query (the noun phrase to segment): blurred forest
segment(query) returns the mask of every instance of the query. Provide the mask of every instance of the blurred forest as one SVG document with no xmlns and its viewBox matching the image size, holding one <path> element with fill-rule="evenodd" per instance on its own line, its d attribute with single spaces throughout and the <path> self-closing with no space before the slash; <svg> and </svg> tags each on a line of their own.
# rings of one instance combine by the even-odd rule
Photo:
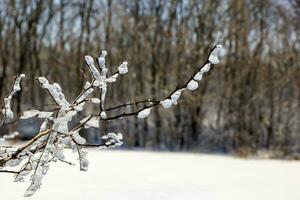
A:
<svg viewBox="0 0 300 200">
<path fill-rule="evenodd" d="M 156 108 L 148 119 L 142 120 L 131 117 L 103 123 L 103 131 L 110 130 L 124 133 L 127 148 L 146 148 L 162 150 L 182 150 L 231 153 L 255 152 L 263 149 L 278 151 L 286 155 L 300 152 L 300 0 L 217 0 L 213 1 L 197 0 L 78 0 L 74 1 L 62 0 L 0 0 L 0 95 L 2 100 L 8 92 L 16 74 L 25 73 L 27 77 L 22 93 L 14 100 L 15 111 L 20 112 L 29 108 L 51 108 L 51 99 L 37 84 L 35 78 L 39 76 L 45 76 L 52 82 L 59 82 L 68 100 L 74 99 L 82 89 L 85 80 L 84 73 L 89 75 L 84 62 L 84 55 L 98 56 L 100 51 L 104 49 L 108 50 L 108 65 L 112 72 L 116 71 L 118 65 L 124 60 L 128 61 L 129 73 L 120 79 L 108 89 L 107 104 L 112 106 L 128 102 L 142 100 L 146 98 L 159 99 L 187 80 L 195 68 L 201 65 L 205 60 L 211 47 L 217 43 L 223 44 L 227 51 L 226 56 L 201 83 L 199 89 L 192 93 L 185 93 L 179 104 L 167 110 Z M 99 142 L 101 137 L 97 130 L 90 130 L 85 134 L 91 142 Z M 16 129 L 20 124 L 6 127 L 10 130 Z M 89 108 L 90 112 L 98 108 Z"/>
</svg>

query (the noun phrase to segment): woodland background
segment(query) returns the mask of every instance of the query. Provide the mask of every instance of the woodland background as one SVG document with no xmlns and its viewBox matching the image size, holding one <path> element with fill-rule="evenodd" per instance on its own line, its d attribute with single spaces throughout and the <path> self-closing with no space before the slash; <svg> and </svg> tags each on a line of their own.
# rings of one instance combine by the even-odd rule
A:
<svg viewBox="0 0 300 200">
<path fill-rule="evenodd" d="M 257 152 L 261 150 L 271 150 L 285 156 L 300 152 L 300 25 L 300 2 L 296 0 L 218 0 L 212 1 L 188 0 L 134 0 L 79 0 L 75 1 L 59 0 L 0 0 L 0 95 L 2 100 L 8 92 L 16 74 L 25 73 L 27 77 L 22 91 L 14 101 L 14 110 L 20 112 L 29 108 L 50 109 L 53 103 L 47 94 L 41 89 L 34 79 L 38 76 L 45 76 L 52 82 L 57 82 L 61 85 L 66 96 L 70 101 L 75 98 L 82 89 L 85 79 L 82 73 L 89 74 L 84 63 L 84 55 L 98 56 L 100 51 L 104 49 L 108 51 L 108 65 L 112 72 L 116 71 L 118 65 L 124 60 L 128 61 L 129 72 L 112 85 L 108 92 L 107 101 L 108 107 L 128 102 L 142 100 L 146 98 L 159 99 L 187 80 L 195 68 L 204 62 L 211 47 L 217 43 L 223 44 L 227 51 L 227 55 L 200 84 L 200 89 L 192 93 L 184 93 L 178 105 L 166 110 L 156 107 L 147 120 L 139 120 L 133 117 L 113 121 L 103 124 L 103 133 L 110 130 L 124 133 L 125 148 L 141 148 L 178 151 L 182 150 L 230 153 L 236 152 L 241 154 Z M 18 129 L 24 139 L 35 133 L 34 121 L 21 122 L 2 128 L 1 134 Z M 84 135 L 92 142 L 99 142 L 101 135 L 98 130 L 88 130 Z M 90 107 L 88 112 L 97 109 Z"/>
</svg>

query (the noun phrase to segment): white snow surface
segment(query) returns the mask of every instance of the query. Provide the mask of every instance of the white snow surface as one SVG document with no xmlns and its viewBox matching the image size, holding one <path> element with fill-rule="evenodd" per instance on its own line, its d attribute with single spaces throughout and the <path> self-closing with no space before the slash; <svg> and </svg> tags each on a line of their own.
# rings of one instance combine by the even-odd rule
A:
<svg viewBox="0 0 300 200">
<path fill-rule="evenodd" d="M 32 197 L 28 198 L 23 197 L 24 192 L 29 185 L 28 181 L 21 183 L 14 183 L 13 178 L 11 174 L 0 174 L 0 194 L 1 200 L 16 200 L 21 199 L 44 200 L 65 200 L 70 199 L 75 200 L 79 199 L 98 200 L 212 200 L 281 200 L 285 199 L 292 200 L 300 200 L 300 162 L 296 161 L 262 160 L 249 160 L 223 156 L 181 153 L 167 153 L 145 152 L 123 151 L 107 151 L 89 150 L 87 157 L 91 163 L 87 172 L 79 172 L 79 165 L 72 166 L 62 163 L 54 163 L 50 166 L 50 170 L 43 180 L 42 188 Z M 71 157 L 68 152 L 66 158 Z"/>
</svg>

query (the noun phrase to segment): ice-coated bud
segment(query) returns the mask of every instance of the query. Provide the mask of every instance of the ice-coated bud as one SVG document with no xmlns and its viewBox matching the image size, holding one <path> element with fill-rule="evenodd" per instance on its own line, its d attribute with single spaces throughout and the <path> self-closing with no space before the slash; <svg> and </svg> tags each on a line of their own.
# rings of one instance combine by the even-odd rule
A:
<svg viewBox="0 0 300 200">
<path fill-rule="evenodd" d="M 223 57 L 224 56 L 226 52 L 224 48 L 223 49 L 222 45 L 216 45 L 215 49 L 212 51 L 209 57 L 209 61 L 213 64 L 218 64 L 220 62 L 219 57 Z"/>
<path fill-rule="evenodd" d="M 197 73 L 196 74 L 193 78 L 194 80 L 198 81 L 202 80 L 203 76 L 203 72 L 201 71 Z"/>
<path fill-rule="evenodd" d="M 91 102 L 95 104 L 99 104 L 101 102 L 99 98 L 91 98 Z"/>
<path fill-rule="evenodd" d="M 209 61 L 213 64 L 218 64 L 220 61 L 218 57 L 217 52 L 214 52 L 214 51 L 210 54 L 209 59 Z"/>
<path fill-rule="evenodd" d="M 86 65 L 92 66 L 90 65 L 94 65 L 94 60 L 91 56 L 87 55 L 85 57 L 85 62 L 88 64 Z"/>
<path fill-rule="evenodd" d="M 38 77 L 38 81 L 42 84 L 48 84 L 49 83 L 48 80 L 44 77 Z"/>
<path fill-rule="evenodd" d="M 107 115 L 105 111 L 103 111 L 100 113 L 100 117 L 103 119 L 107 119 Z"/>
<path fill-rule="evenodd" d="M 104 58 L 106 57 L 107 53 L 107 52 L 108 51 L 104 50 L 102 51 L 100 56 Z"/>
<path fill-rule="evenodd" d="M 178 90 L 171 95 L 171 99 L 174 105 L 175 104 L 176 105 L 179 98 L 180 98 L 181 94 L 184 89 L 180 89 Z"/>
<path fill-rule="evenodd" d="M 148 117 L 150 114 L 151 108 L 148 108 L 144 109 L 137 113 L 139 114 L 136 116 L 140 119 L 142 119 Z"/>
<path fill-rule="evenodd" d="M 211 63 L 209 63 L 205 64 L 201 69 L 201 73 L 202 71 L 204 73 L 209 71 L 210 69 Z"/>
<path fill-rule="evenodd" d="M 126 74 L 128 71 L 127 63 L 128 64 L 127 62 L 123 62 L 118 68 L 119 72 L 119 74 Z"/>
<path fill-rule="evenodd" d="M 191 80 L 187 85 L 186 89 L 187 87 L 187 89 L 192 91 L 197 89 L 198 87 L 198 82 L 194 81 L 196 80 Z"/>
<path fill-rule="evenodd" d="M 171 99 L 166 99 L 160 102 L 160 104 L 165 108 L 170 108 L 171 107 L 173 103 Z"/>
</svg>

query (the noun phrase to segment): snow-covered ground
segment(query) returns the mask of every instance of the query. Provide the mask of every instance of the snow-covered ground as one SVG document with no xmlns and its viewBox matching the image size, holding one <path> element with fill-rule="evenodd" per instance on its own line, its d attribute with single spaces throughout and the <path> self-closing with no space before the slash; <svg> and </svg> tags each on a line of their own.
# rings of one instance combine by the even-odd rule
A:
<svg viewBox="0 0 300 200">
<path fill-rule="evenodd" d="M 72 166 L 65 164 L 53 163 L 47 175 L 43 180 L 42 188 L 34 196 L 28 199 L 45 200 L 65 200 L 70 199 L 75 200 L 79 199 L 94 200 L 154 200 L 158 199 L 163 200 L 278 200 L 300 200 L 300 162 L 292 161 L 246 160 L 229 157 L 197 154 L 177 153 L 162 153 L 142 152 L 120 151 L 100 151 L 90 150 L 88 156 L 90 163 L 89 172 L 79 172 L 78 165 Z M 20 183 L 14 183 L 11 174 L 0 174 L 0 200 L 13 200 L 24 199 L 23 195 L 30 182 Z"/>
</svg>

